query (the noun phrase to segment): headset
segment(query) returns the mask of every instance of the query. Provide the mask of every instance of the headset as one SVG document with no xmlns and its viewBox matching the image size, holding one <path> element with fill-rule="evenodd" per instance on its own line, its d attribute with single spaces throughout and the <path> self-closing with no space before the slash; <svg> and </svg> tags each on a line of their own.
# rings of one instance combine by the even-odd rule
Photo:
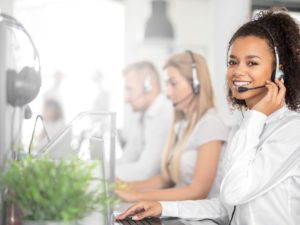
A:
<svg viewBox="0 0 300 225">
<path fill-rule="evenodd" d="M 273 82 L 275 82 L 275 80 L 279 80 L 284 79 L 284 73 L 282 69 L 280 69 L 280 66 L 279 55 L 277 47 L 275 43 L 275 38 L 274 40 L 273 36 L 267 27 L 261 24 L 257 23 L 254 24 L 259 27 L 267 33 L 271 40 L 275 56 L 276 66 L 273 72 L 272 71 L 271 80 Z M 247 91 L 256 89 L 263 88 L 266 86 L 264 85 L 255 87 L 251 88 L 243 87 L 238 87 L 238 92 L 242 93 Z"/>
<path fill-rule="evenodd" d="M 189 50 L 184 51 L 189 54 L 191 58 L 192 62 L 192 89 L 194 94 L 198 94 L 200 91 L 200 82 L 197 77 L 197 70 L 196 63 L 193 52 Z"/>
<path fill-rule="evenodd" d="M 10 69 L 6 70 L 7 82 L 7 93 L 6 91 L 7 99 L 7 103 L 14 107 L 22 107 L 26 105 L 36 98 L 39 92 L 41 85 L 41 67 L 39 54 L 37 49 L 30 35 L 23 25 L 19 21 L 13 17 L 4 13 L 0 13 L 0 22 L 3 22 L 23 32 L 27 37 L 33 49 L 34 53 L 34 59 L 37 63 L 37 71 L 34 67 L 24 66 L 18 73 L 16 70 Z"/>
<path fill-rule="evenodd" d="M 151 93 L 153 89 L 153 87 L 151 81 L 150 75 L 147 74 L 145 78 L 144 77 L 143 90 L 145 94 L 147 94 Z"/>
<path fill-rule="evenodd" d="M 279 55 L 277 47 L 275 43 L 275 40 L 273 36 L 267 27 L 261 24 L 257 23 L 256 24 L 256 25 L 264 30 L 269 36 L 272 42 L 273 47 L 275 56 L 276 64 L 275 70 L 273 72 L 271 77 L 271 81 L 279 80 L 284 79 L 284 73 L 282 69 L 280 69 L 280 64 Z"/>
</svg>

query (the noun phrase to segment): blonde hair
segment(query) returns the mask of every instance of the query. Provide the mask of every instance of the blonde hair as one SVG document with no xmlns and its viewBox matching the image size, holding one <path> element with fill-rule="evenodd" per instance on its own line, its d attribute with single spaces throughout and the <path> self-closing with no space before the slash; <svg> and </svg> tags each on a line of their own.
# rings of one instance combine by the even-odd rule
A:
<svg viewBox="0 0 300 225">
<path fill-rule="evenodd" d="M 162 164 L 162 175 L 169 180 L 177 183 L 181 180 L 180 173 L 180 161 L 181 155 L 186 146 L 186 144 L 195 126 L 207 110 L 214 107 L 214 100 L 213 92 L 209 70 L 204 58 L 200 54 L 192 53 L 196 64 L 197 78 L 200 82 L 200 92 L 195 96 L 196 100 L 196 108 L 193 112 L 192 115 L 187 118 L 187 125 L 180 139 L 176 141 L 176 137 L 175 124 L 184 118 L 183 112 L 174 109 L 174 117 L 172 125 L 166 145 L 163 153 Z M 185 77 L 192 84 L 192 59 L 190 54 L 186 52 L 183 53 L 175 54 L 168 59 L 164 65 L 164 69 L 168 67 L 173 67 L 177 69 L 183 77 Z M 174 154 L 170 163 L 169 162 L 169 156 L 174 148 Z M 170 164 L 170 174 L 168 167 Z"/>
</svg>

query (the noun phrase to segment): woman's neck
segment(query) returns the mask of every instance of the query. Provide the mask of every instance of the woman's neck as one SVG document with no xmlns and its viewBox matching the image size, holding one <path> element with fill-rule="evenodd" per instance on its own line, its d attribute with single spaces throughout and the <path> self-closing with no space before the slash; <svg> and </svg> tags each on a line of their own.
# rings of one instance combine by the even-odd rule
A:
<svg viewBox="0 0 300 225">
<path fill-rule="evenodd" d="M 197 103 L 195 98 L 193 98 L 191 102 L 186 109 L 183 110 L 184 118 L 188 119 L 189 118 L 191 117 L 194 112 L 195 112 Z"/>
</svg>

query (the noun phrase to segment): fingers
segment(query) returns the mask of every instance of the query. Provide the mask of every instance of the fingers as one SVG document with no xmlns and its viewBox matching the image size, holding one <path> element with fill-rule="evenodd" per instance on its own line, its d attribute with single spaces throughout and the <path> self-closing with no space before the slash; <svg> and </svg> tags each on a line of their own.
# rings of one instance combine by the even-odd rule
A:
<svg viewBox="0 0 300 225">
<path fill-rule="evenodd" d="M 122 190 L 120 190 L 116 189 L 115 192 L 118 197 L 126 201 L 127 200 L 126 195 L 127 197 L 128 193 Z"/>
<path fill-rule="evenodd" d="M 157 217 L 161 215 L 161 208 L 160 203 L 156 202 L 149 202 L 144 204 L 144 211 L 142 211 L 138 213 L 134 216 L 131 218 L 134 220 L 141 220 L 148 217 Z"/>
<path fill-rule="evenodd" d="M 267 93 L 264 98 L 265 98 L 267 102 L 271 102 L 273 97 L 273 88 L 270 82 L 271 81 L 266 81 L 266 85 L 265 86 L 267 89 Z"/>
<path fill-rule="evenodd" d="M 128 217 L 131 216 L 132 216 L 138 213 L 143 211 L 144 209 L 143 203 L 138 203 L 134 205 L 128 209 L 123 213 L 118 216 L 117 219 L 119 220 L 123 220 Z"/>
<path fill-rule="evenodd" d="M 267 100 L 270 104 L 274 104 L 276 101 L 278 93 L 278 87 L 274 82 L 268 81 L 266 82 L 266 86 L 268 90 L 267 97 L 266 95 Z"/>
<path fill-rule="evenodd" d="M 118 220 L 123 220 L 125 219 L 129 216 L 133 216 L 132 219 L 135 220 L 141 220 L 147 217 L 156 217 L 160 216 L 162 212 L 162 208 L 159 202 L 141 202 L 136 204 L 131 207 L 126 211 L 117 217 Z"/>
<path fill-rule="evenodd" d="M 266 96 L 267 101 L 271 104 L 275 106 L 277 108 L 281 107 L 284 105 L 285 99 L 286 89 L 284 85 L 284 80 L 282 79 L 280 80 L 276 80 L 274 84 L 274 82 L 267 81 L 266 86 L 268 88 L 268 92 Z"/>
<path fill-rule="evenodd" d="M 280 80 L 276 80 L 276 84 L 277 84 L 279 88 L 279 92 L 277 98 L 277 104 L 280 104 L 278 105 L 283 106 L 285 102 L 286 88 L 284 84 L 284 80 L 282 79 Z"/>
<path fill-rule="evenodd" d="M 144 211 L 136 214 L 136 215 L 131 218 L 134 220 L 141 220 L 148 217 L 152 217 L 156 215 L 155 214 L 153 208 L 151 208 L 149 209 Z"/>
<path fill-rule="evenodd" d="M 122 180 L 118 178 L 116 178 L 115 181 L 117 184 L 121 184 L 124 183 L 123 180 Z"/>
<path fill-rule="evenodd" d="M 116 185 L 116 189 L 119 189 L 124 190 L 128 189 L 128 184 L 127 183 L 122 181 L 123 180 L 116 179 L 115 183 Z"/>
<path fill-rule="evenodd" d="M 122 198 L 122 191 L 121 190 L 115 189 L 115 193 L 117 197 L 118 196 L 121 200 Z"/>
<path fill-rule="evenodd" d="M 254 105 L 253 109 L 263 113 L 268 116 L 269 115 L 283 106 L 284 104 L 286 89 L 284 86 L 283 81 L 275 81 L 275 83 L 270 81 L 266 81 L 265 87 L 267 88 L 267 92 L 265 96 Z"/>
</svg>

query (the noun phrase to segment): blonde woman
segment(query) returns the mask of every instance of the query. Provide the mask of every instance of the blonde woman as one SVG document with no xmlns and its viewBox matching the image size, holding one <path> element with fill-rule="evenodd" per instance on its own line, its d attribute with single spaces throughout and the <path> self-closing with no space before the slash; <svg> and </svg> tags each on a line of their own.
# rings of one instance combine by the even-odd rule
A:
<svg viewBox="0 0 300 225">
<path fill-rule="evenodd" d="M 218 195 L 218 189 L 221 174 L 218 171 L 218 164 L 222 147 L 227 137 L 227 128 L 219 117 L 214 107 L 213 92 L 209 71 L 204 58 L 198 54 L 186 50 L 185 52 L 174 55 L 167 60 L 164 67 L 166 73 L 167 95 L 173 103 L 174 109 L 174 119 L 166 146 L 162 156 L 162 167 L 161 174 L 146 180 L 125 183 L 125 188 L 116 191 L 119 197 L 126 201 L 151 200 L 184 200 L 201 199 Z"/>
</svg>

